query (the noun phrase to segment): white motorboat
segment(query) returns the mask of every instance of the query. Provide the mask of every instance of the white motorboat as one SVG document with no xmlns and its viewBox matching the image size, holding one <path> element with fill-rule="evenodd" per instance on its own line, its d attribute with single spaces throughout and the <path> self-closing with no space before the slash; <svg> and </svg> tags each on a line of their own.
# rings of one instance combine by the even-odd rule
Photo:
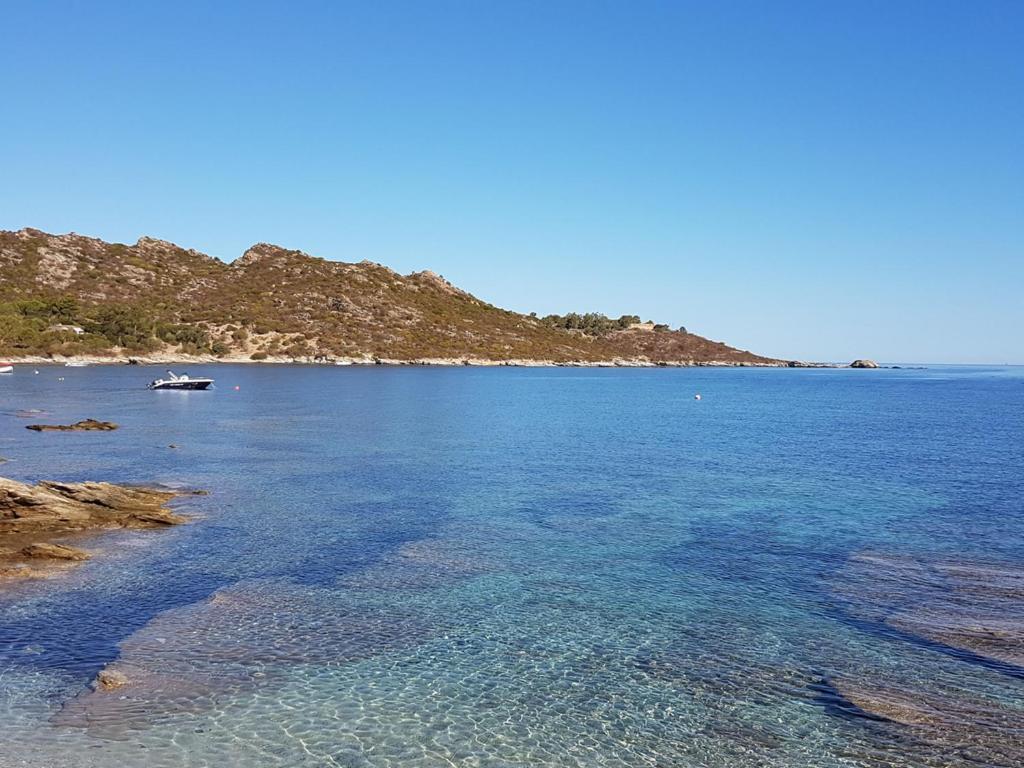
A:
<svg viewBox="0 0 1024 768">
<path fill-rule="evenodd" d="M 65 367 L 86 367 L 90 364 L 88 362 L 80 361 L 70 361 L 65 363 Z"/>
<path fill-rule="evenodd" d="M 0 362 L 0 374 L 13 373 L 14 367 L 12 363 L 4 362 Z"/>
<path fill-rule="evenodd" d="M 185 374 L 179 376 L 168 370 L 168 378 L 164 379 L 156 379 L 149 384 L 148 388 L 154 390 L 205 390 L 214 383 L 214 379 L 200 377 L 192 378 Z"/>
</svg>

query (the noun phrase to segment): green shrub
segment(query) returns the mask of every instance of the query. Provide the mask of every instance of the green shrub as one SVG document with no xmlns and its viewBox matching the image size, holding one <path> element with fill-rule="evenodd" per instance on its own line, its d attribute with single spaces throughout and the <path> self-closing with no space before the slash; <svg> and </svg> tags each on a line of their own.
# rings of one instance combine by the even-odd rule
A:
<svg viewBox="0 0 1024 768">
<path fill-rule="evenodd" d="M 635 323 L 639 323 L 639 316 L 633 315 L 624 315 L 614 320 L 600 313 L 589 313 L 583 314 L 569 313 L 563 316 L 557 315 L 548 315 L 541 319 L 542 323 L 553 328 L 580 331 L 587 335 L 600 336 L 614 330 L 624 329 Z"/>
</svg>

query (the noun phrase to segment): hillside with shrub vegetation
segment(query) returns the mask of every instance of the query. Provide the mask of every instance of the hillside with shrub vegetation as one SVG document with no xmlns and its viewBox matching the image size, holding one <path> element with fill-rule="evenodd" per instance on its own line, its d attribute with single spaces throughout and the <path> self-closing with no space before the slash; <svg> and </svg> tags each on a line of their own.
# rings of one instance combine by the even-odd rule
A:
<svg viewBox="0 0 1024 768">
<path fill-rule="evenodd" d="M 31 228 L 0 232 L 0 357 L 146 356 L 158 353 L 236 359 L 291 359 L 302 361 L 375 358 L 384 360 L 455 359 L 591 362 L 621 360 L 662 363 L 776 364 L 772 360 L 688 333 L 627 315 L 614 320 L 596 313 L 538 317 L 500 309 L 462 291 L 431 271 L 402 275 L 376 262 L 338 263 L 268 244 L 257 244 L 231 264 L 171 243 L 144 237 L 133 245 L 110 243 L 76 234 L 52 235 Z"/>
</svg>

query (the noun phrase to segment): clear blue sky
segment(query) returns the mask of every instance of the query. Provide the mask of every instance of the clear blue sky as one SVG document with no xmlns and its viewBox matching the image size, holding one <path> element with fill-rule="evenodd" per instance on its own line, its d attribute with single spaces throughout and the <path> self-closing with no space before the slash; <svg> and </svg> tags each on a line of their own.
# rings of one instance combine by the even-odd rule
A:
<svg viewBox="0 0 1024 768">
<path fill-rule="evenodd" d="M 0 76 L 0 227 L 74 231 L 128 243 L 147 233 L 232 260 L 254 241 L 270 241 L 333 259 L 379 261 L 403 272 L 431 268 L 490 302 L 520 311 L 635 313 L 770 355 L 808 359 L 1024 363 L 1024 1 L 687 2 L 537 2 L 191 3 L 5 2 Z"/>
</svg>

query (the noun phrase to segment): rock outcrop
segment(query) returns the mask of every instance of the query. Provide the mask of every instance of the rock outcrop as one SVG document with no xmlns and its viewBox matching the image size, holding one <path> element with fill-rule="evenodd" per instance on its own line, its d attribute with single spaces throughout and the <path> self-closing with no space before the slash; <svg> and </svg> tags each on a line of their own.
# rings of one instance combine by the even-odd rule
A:
<svg viewBox="0 0 1024 768">
<path fill-rule="evenodd" d="M 100 421 L 92 419 L 86 419 L 69 425 L 55 425 L 37 424 L 27 425 L 26 429 L 42 432 L 43 431 L 112 431 L 118 429 L 118 424 L 112 422 Z"/>
<path fill-rule="evenodd" d="M 149 527 L 183 523 L 185 519 L 162 506 L 177 494 L 169 491 L 130 487 L 101 482 L 63 483 L 45 481 L 31 485 L 0 477 L 0 534 L 48 531 L 65 533 L 93 528 L 128 527 Z"/>
<path fill-rule="evenodd" d="M 868 369 L 876 369 L 880 367 L 875 361 L 868 359 L 858 359 L 853 361 L 850 365 L 851 368 Z"/>
<path fill-rule="evenodd" d="M 162 490 L 130 487 L 101 482 L 63 483 L 45 481 L 32 485 L 0 477 L 0 576 L 28 577 L 45 575 L 32 566 L 76 563 L 90 558 L 89 552 L 51 540 L 93 530 L 125 528 L 155 528 L 182 523 L 186 519 L 163 506 L 178 494 Z"/>
<path fill-rule="evenodd" d="M 90 555 L 83 550 L 65 545 L 42 542 L 38 542 L 24 547 L 19 553 L 28 558 L 41 558 L 72 561 L 81 561 L 89 559 Z"/>
</svg>

